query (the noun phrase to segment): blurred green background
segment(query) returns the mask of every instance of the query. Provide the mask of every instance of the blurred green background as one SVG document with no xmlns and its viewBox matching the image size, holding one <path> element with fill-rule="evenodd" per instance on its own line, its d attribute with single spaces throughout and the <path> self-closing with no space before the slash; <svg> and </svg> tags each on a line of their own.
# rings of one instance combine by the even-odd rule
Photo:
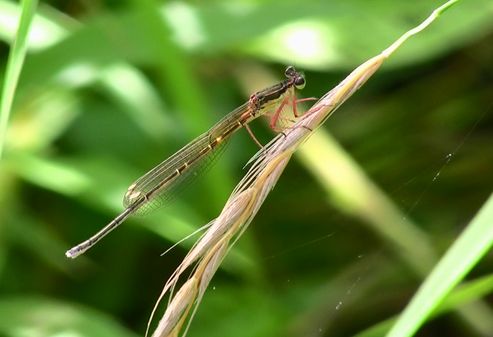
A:
<svg viewBox="0 0 493 337">
<path fill-rule="evenodd" d="M 147 319 L 164 282 L 185 255 L 192 239 L 160 258 L 169 246 L 217 216 L 233 188 L 245 172 L 244 165 L 258 149 L 245 132 L 240 130 L 214 167 L 168 206 L 145 217 L 133 217 L 80 259 L 67 260 L 63 253 L 98 230 L 122 210 L 121 199 L 130 183 L 247 99 L 249 94 L 283 78 L 284 67 L 291 64 L 305 71 L 307 84 L 300 97 L 321 97 L 361 63 L 375 55 L 423 19 L 442 1 L 216 1 L 212 2 L 94 1 L 41 1 L 31 29 L 28 52 L 16 93 L 0 170 L 0 336 L 143 336 Z M 215 276 L 191 326 L 188 336 L 352 336 L 400 312 L 430 269 L 484 203 L 493 188 L 493 3 L 487 0 L 461 1 L 428 29 L 404 45 L 361 90 L 340 109 L 292 161 L 250 227 Z M 419 332 L 418 336 L 492 336 L 493 330 L 492 296 L 434 319 Z M 0 76 L 3 81 L 10 43 L 14 37 L 21 6 L 16 2 L 0 1 Z M 264 119 L 253 123 L 254 132 L 265 144 L 273 135 Z M 492 273 L 491 254 L 473 270 L 470 280 Z M 341 162 L 347 164 L 347 170 L 335 171 Z M 315 152 L 319 167 L 309 160 Z"/>
</svg>

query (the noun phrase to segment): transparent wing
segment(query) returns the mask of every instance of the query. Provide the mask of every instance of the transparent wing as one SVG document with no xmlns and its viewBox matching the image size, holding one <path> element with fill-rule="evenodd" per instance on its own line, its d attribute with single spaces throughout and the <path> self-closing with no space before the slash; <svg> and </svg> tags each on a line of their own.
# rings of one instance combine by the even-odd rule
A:
<svg viewBox="0 0 493 337">
<path fill-rule="evenodd" d="M 141 177 L 134 183 L 129 188 L 123 199 L 123 204 L 125 208 L 133 207 L 137 205 L 135 212 L 137 214 L 144 214 L 171 200 L 178 191 L 183 189 L 177 187 L 180 185 L 188 186 L 198 176 L 206 171 L 222 151 L 224 144 L 235 131 L 243 125 L 237 122 L 243 114 L 248 114 L 250 106 L 246 103 L 226 116 L 217 123 L 207 132 L 201 135 Z"/>
<path fill-rule="evenodd" d="M 159 191 L 156 195 L 141 206 L 135 213 L 137 215 L 145 215 L 153 211 L 170 203 L 188 187 L 194 183 L 197 179 L 199 177 L 206 173 L 214 164 L 221 155 L 229 142 L 225 141 L 219 145 L 211 152 L 191 167 L 178 176 L 163 189 Z"/>
<path fill-rule="evenodd" d="M 178 192 L 195 180 L 196 178 L 207 170 L 219 155 L 224 147 L 225 140 L 213 148 L 210 148 L 210 133 L 205 133 L 197 138 L 170 157 L 145 174 L 130 186 L 122 201 L 125 208 L 133 207 L 134 204 L 141 202 L 143 205 L 136 209 L 135 214 L 145 215 L 150 211 L 159 207 L 174 198 Z M 146 199 L 142 203 L 142 197 Z"/>
</svg>

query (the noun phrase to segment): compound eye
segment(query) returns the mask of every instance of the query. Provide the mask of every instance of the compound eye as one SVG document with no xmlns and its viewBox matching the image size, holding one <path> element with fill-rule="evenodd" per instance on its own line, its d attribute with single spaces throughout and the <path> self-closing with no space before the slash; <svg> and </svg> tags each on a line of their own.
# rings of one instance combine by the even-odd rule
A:
<svg viewBox="0 0 493 337">
<path fill-rule="evenodd" d="M 303 75 L 298 75 L 294 82 L 295 87 L 299 90 L 303 89 L 305 87 L 306 81 Z"/>
<path fill-rule="evenodd" d="M 292 77 L 296 72 L 295 68 L 292 66 L 288 66 L 285 71 L 285 76 L 288 77 Z"/>
</svg>

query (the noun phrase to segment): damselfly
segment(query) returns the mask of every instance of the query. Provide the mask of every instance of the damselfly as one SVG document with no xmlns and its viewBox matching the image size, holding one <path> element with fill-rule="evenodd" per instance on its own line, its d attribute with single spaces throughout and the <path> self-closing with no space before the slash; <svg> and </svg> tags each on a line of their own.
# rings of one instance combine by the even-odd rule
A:
<svg viewBox="0 0 493 337">
<path fill-rule="evenodd" d="M 129 187 L 123 199 L 125 210 L 92 237 L 67 251 L 66 257 L 74 258 L 82 254 L 94 245 L 107 234 L 118 226 L 131 215 L 153 207 L 169 198 L 172 191 L 185 180 L 194 175 L 207 164 L 218 150 L 233 133 L 253 120 L 262 115 L 273 112 L 270 125 L 274 127 L 278 120 L 281 112 L 287 104 L 293 103 L 293 112 L 297 117 L 294 89 L 302 89 L 306 83 L 303 74 L 296 71 L 291 65 L 285 72 L 286 79 L 275 85 L 251 95 L 248 101 L 227 115 L 206 132 L 179 150 L 170 157 L 145 174 Z"/>
</svg>

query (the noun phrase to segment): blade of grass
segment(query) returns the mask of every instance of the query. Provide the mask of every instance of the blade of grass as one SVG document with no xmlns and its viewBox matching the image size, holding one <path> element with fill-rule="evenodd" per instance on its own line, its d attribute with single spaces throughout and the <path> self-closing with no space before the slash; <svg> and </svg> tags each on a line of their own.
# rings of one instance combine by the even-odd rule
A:
<svg viewBox="0 0 493 337">
<path fill-rule="evenodd" d="M 37 0 L 26 0 L 22 2 L 22 9 L 17 34 L 10 50 L 3 89 L 0 104 L 0 159 L 1 157 L 5 143 L 8 121 L 12 106 L 13 99 L 18 82 L 20 72 L 25 58 L 27 47 L 27 41 L 29 30 L 37 5 Z"/>
<path fill-rule="evenodd" d="M 405 337 L 413 335 L 443 300 L 448 293 L 456 286 L 475 265 L 491 248 L 493 244 L 493 193 L 468 226 L 447 252 L 424 282 L 389 333 L 388 332 L 387 337 Z"/>
<path fill-rule="evenodd" d="M 451 311 L 464 306 L 493 292 L 493 275 L 491 274 L 468 282 L 455 289 L 437 308 L 428 318 L 433 318 L 448 313 Z M 393 316 L 355 335 L 354 337 L 379 337 L 385 335 L 396 321 L 397 317 Z"/>
</svg>

